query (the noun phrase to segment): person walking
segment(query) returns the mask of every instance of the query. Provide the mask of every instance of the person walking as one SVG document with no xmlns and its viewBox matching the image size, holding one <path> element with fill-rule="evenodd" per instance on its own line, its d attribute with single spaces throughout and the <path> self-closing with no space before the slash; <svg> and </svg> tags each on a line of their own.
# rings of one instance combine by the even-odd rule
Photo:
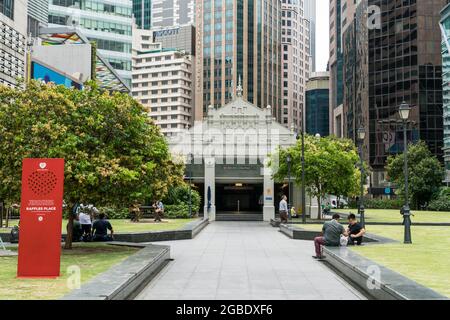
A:
<svg viewBox="0 0 450 320">
<path fill-rule="evenodd" d="M 161 200 L 157 200 L 153 206 L 155 210 L 155 217 L 154 221 L 156 222 L 160 222 L 162 221 L 161 217 L 162 219 L 164 212 L 164 206 Z"/>
<path fill-rule="evenodd" d="M 285 195 L 283 195 L 281 200 L 279 204 L 279 211 L 281 223 L 287 223 L 288 221 L 288 211 L 287 196 Z"/>
</svg>

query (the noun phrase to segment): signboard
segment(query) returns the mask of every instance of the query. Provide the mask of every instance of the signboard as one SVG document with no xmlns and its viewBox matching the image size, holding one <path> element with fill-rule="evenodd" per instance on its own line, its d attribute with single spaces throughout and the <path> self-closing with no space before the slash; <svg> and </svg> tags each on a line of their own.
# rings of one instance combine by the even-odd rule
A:
<svg viewBox="0 0 450 320">
<path fill-rule="evenodd" d="M 391 189 L 392 188 L 389 187 L 385 188 L 385 193 L 386 195 L 390 195 L 391 193 Z"/>
<path fill-rule="evenodd" d="M 24 159 L 22 170 L 22 185 L 20 219 L 20 229 L 17 277 L 58 277 L 60 273 L 61 230 L 64 176 L 64 159 Z"/>
<path fill-rule="evenodd" d="M 52 82 L 58 85 L 63 85 L 69 88 L 73 87 L 80 90 L 83 88 L 83 85 L 73 79 L 71 79 L 67 76 L 57 72 L 47 67 L 42 64 L 33 61 L 31 66 L 32 70 L 32 76 L 31 74 L 32 79 L 35 79 L 43 81 L 46 83 Z"/>
</svg>

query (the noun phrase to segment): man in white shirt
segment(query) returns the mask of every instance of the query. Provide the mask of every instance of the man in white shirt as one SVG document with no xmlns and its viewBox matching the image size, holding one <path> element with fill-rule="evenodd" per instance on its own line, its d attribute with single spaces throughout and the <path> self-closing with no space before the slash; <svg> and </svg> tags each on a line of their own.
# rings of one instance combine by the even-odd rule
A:
<svg viewBox="0 0 450 320">
<path fill-rule="evenodd" d="M 90 241 L 91 237 L 91 229 L 92 225 L 91 216 L 83 211 L 79 213 L 79 221 L 81 225 L 82 231 L 82 239 L 85 241 Z"/>
<path fill-rule="evenodd" d="M 287 196 L 283 195 L 281 200 L 279 204 L 279 211 L 281 223 L 287 223 L 288 219 L 288 211 Z"/>
</svg>

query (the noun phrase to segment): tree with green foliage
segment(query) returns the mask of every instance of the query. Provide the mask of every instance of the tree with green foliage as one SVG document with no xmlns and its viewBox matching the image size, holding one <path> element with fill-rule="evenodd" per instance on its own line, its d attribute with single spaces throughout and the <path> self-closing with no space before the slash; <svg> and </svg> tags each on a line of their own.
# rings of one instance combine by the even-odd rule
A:
<svg viewBox="0 0 450 320">
<path fill-rule="evenodd" d="M 359 159 L 356 147 L 352 141 L 347 139 L 339 139 L 333 136 L 320 138 L 308 135 L 305 135 L 305 187 L 309 194 L 318 199 L 320 209 L 322 199 L 328 194 L 332 194 L 340 196 L 356 196 L 359 192 L 359 182 L 361 177 L 358 165 Z M 284 181 L 288 174 L 287 155 L 291 156 L 291 174 L 296 184 L 301 187 L 302 181 L 301 148 L 300 140 L 295 146 L 284 150 L 279 150 L 277 154 L 272 155 L 271 164 L 274 174 L 274 179 L 280 182 Z M 273 161 L 278 158 L 280 161 Z"/>
<path fill-rule="evenodd" d="M 117 92 L 111 93 L 100 90 L 94 82 L 87 83 L 82 91 L 65 87 L 31 81 L 25 89 L 15 89 L 0 85 L 0 197 L 10 203 L 18 202 L 20 197 L 22 158 L 65 158 L 64 198 L 69 208 L 78 203 L 92 203 L 98 206 L 109 206 L 126 207 L 135 202 L 143 203 L 146 198 L 163 198 L 170 186 L 182 183 L 184 164 L 172 161 L 167 143 L 157 127 L 148 117 L 144 108 L 129 95 Z M 66 247 L 71 248 L 72 215 L 70 215 Z"/>
<path fill-rule="evenodd" d="M 409 145 L 408 154 L 408 169 L 410 202 L 414 208 L 418 209 L 421 204 L 427 203 L 431 200 L 433 195 L 438 192 L 442 184 L 444 174 L 444 170 L 442 165 L 436 157 L 431 152 L 424 141 L 419 141 L 418 143 Z M 387 171 L 390 179 L 398 188 L 397 193 L 404 198 L 405 188 L 404 163 L 404 153 L 393 156 L 390 156 L 387 161 Z"/>
</svg>

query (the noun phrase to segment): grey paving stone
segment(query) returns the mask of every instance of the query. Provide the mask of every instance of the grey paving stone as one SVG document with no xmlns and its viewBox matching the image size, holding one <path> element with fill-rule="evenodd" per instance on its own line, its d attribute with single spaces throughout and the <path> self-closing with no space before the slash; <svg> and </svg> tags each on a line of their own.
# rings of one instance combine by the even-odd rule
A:
<svg viewBox="0 0 450 320">
<path fill-rule="evenodd" d="M 168 271 L 162 273 L 143 290 L 137 299 L 159 299 L 164 296 L 170 299 L 182 299 L 205 300 L 222 299 L 226 300 L 247 299 L 279 300 L 290 299 L 358 299 L 362 297 L 320 263 L 312 260 L 313 246 L 309 241 L 292 241 L 268 224 L 261 222 L 212 222 L 196 238 L 191 240 L 162 242 L 171 246 L 171 257 L 175 260 L 167 266 Z M 167 288 L 158 293 L 161 287 Z M 167 293 L 173 291 L 173 295 Z"/>
</svg>

